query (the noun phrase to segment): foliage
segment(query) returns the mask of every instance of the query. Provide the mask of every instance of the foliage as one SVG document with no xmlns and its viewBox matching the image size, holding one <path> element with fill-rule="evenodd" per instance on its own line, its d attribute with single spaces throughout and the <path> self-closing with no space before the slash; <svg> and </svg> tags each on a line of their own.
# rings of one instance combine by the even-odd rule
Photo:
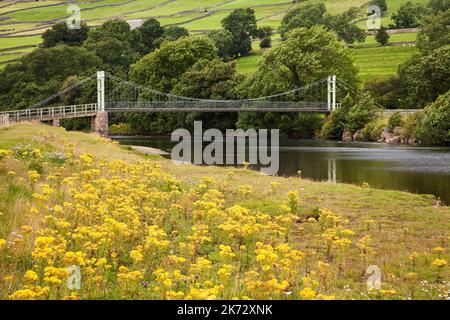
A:
<svg viewBox="0 0 450 320">
<path fill-rule="evenodd" d="M 86 23 L 82 22 L 80 25 L 80 29 L 68 29 L 66 22 L 59 22 L 51 27 L 51 28 L 45 31 L 42 35 L 43 42 L 42 46 L 45 48 L 53 47 L 59 44 L 63 44 L 67 45 L 74 46 L 82 45 L 88 36 L 89 28 Z"/>
<path fill-rule="evenodd" d="M 59 45 L 51 48 L 40 48 L 23 57 L 16 63 L 8 64 L 4 69 L 0 71 L 0 98 L 3 107 L 18 109 L 29 107 L 41 100 L 43 100 L 61 89 L 61 84 L 70 76 L 79 75 L 84 77 L 91 74 L 96 70 L 100 63 L 99 58 L 92 53 L 83 48 L 74 46 Z"/>
<path fill-rule="evenodd" d="M 323 26 L 316 26 L 309 29 L 303 28 L 294 29 L 286 35 L 286 40 L 266 52 L 260 61 L 258 68 L 244 83 L 241 89 L 244 93 L 241 95 L 254 97 L 270 95 L 301 87 L 305 85 L 326 77 L 331 74 L 333 74 L 350 84 L 355 84 L 357 71 L 349 55 L 349 51 L 342 44 L 338 42 L 333 34 L 326 31 Z"/>
<path fill-rule="evenodd" d="M 380 139 L 381 135 L 387 124 L 386 118 L 378 117 L 373 120 L 367 123 L 360 131 L 360 138 L 364 141 L 377 141 Z"/>
<path fill-rule="evenodd" d="M 376 116 L 379 109 L 374 100 L 369 94 L 365 93 L 360 98 L 359 96 L 354 105 L 348 110 L 347 118 L 347 122 L 345 128 L 346 129 L 353 133 L 362 128 L 369 122 L 373 120 Z"/>
<path fill-rule="evenodd" d="M 130 72 L 130 76 L 133 82 L 145 85 L 153 89 L 168 93 L 178 82 L 185 71 L 186 71 L 197 62 L 202 59 L 211 60 L 217 57 L 217 50 L 211 40 L 207 37 L 199 36 L 201 37 L 189 37 L 163 43 L 161 47 L 153 52 L 145 56 L 135 64 L 131 66 Z"/>
<path fill-rule="evenodd" d="M 430 9 L 431 13 L 435 14 L 446 11 L 450 9 L 450 0 L 430 0 L 428 4 L 428 8 Z"/>
<path fill-rule="evenodd" d="M 144 22 L 137 30 L 140 35 L 143 46 L 143 54 L 147 54 L 155 49 L 159 46 L 159 39 L 163 36 L 164 32 L 164 28 L 161 26 L 159 21 L 153 18 L 151 18 L 144 21 Z"/>
<path fill-rule="evenodd" d="M 233 37 L 233 43 L 231 52 L 234 57 L 247 55 L 251 50 L 251 36 L 257 36 L 258 32 L 257 26 L 257 22 L 254 9 L 248 8 L 246 9 L 237 9 L 230 13 L 227 17 L 222 20 L 222 24 L 223 28 L 231 33 Z"/>
<path fill-rule="evenodd" d="M 435 14 L 428 15 L 423 18 L 421 25 L 421 29 L 417 37 L 417 46 L 420 48 L 421 52 L 426 53 L 446 45 L 450 45 L 450 30 L 447 25 L 450 25 L 450 9 L 448 9 L 444 12 L 438 12 Z"/>
<path fill-rule="evenodd" d="M 216 30 L 209 33 L 208 35 L 210 38 L 214 43 L 218 50 L 218 55 L 226 60 L 228 60 L 232 58 L 234 54 L 233 47 L 233 35 L 230 31 L 223 29 L 219 30 Z"/>
<path fill-rule="evenodd" d="M 372 5 L 377 5 L 379 8 L 380 6 L 381 12 L 386 12 L 388 10 L 387 1 L 385 0 L 373 0 L 369 3 Z"/>
<path fill-rule="evenodd" d="M 450 145 L 450 90 L 448 92 L 438 97 L 435 102 L 426 107 L 417 132 L 417 135 L 421 142 L 428 144 L 437 144 Z"/>
<path fill-rule="evenodd" d="M 450 45 L 447 45 L 423 55 L 416 55 L 406 62 L 399 66 L 399 77 L 407 84 L 408 94 L 411 103 L 417 106 L 423 106 L 428 103 L 434 101 L 438 96 L 447 92 L 450 88 L 450 82 L 447 80 L 450 79 Z"/>
<path fill-rule="evenodd" d="M 268 48 L 272 47 L 272 41 L 271 37 L 265 37 L 261 39 L 260 44 L 259 43 L 260 48 L 265 49 L 263 48 Z"/>
<path fill-rule="evenodd" d="M 325 123 L 322 129 L 321 137 L 327 139 L 341 139 L 343 133 L 346 128 L 349 109 L 355 104 L 351 96 L 347 95 L 341 102 L 341 106 L 337 109 L 332 112 Z"/>
<path fill-rule="evenodd" d="M 404 123 L 403 117 L 401 112 L 397 111 L 396 111 L 389 117 L 387 125 L 387 129 L 389 132 L 393 132 L 396 127 L 402 127 Z"/>
<path fill-rule="evenodd" d="M 335 31 L 338 36 L 338 38 L 343 40 L 347 43 L 352 44 L 355 42 L 364 42 L 366 38 L 366 34 L 364 30 L 358 27 L 355 23 L 357 18 L 358 12 L 356 8 L 351 8 L 340 15 L 326 15 L 326 26 L 330 29 Z"/>
<path fill-rule="evenodd" d="M 407 88 L 405 83 L 397 76 L 391 76 L 381 80 L 370 80 L 365 83 L 364 89 L 369 92 L 374 97 L 376 97 L 377 102 L 382 106 L 387 109 L 392 109 L 411 108 L 411 106 L 408 102 L 407 97 Z"/>
<path fill-rule="evenodd" d="M 391 18 L 395 24 L 390 26 L 398 29 L 409 28 L 414 28 L 419 26 L 420 19 L 424 13 L 425 9 L 421 4 L 414 3 L 409 1 L 403 3 L 398 10 L 397 13 L 393 13 Z"/>
<path fill-rule="evenodd" d="M 324 3 L 315 4 L 300 6 L 298 6 L 293 9 L 289 10 L 283 18 L 280 25 L 279 32 L 282 38 L 285 38 L 288 32 L 296 28 L 310 28 L 316 25 L 324 24 L 325 21 L 326 7 Z"/>
<path fill-rule="evenodd" d="M 386 32 L 387 28 L 383 26 L 381 28 L 377 30 L 377 32 L 375 36 L 376 41 L 381 45 L 384 46 L 388 43 L 390 36 L 388 32 L 387 31 Z"/>
<path fill-rule="evenodd" d="M 333 15 L 327 14 L 326 8 L 324 3 L 320 3 L 303 6 L 299 6 L 289 11 L 283 18 L 279 31 L 283 39 L 285 38 L 289 31 L 299 27 L 310 28 L 319 25 L 323 25 L 337 33 L 339 39 L 343 40 L 347 43 L 364 42 L 366 36 L 364 31 L 354 23 L 358 14 L 358 10 L 355 8 L 351 8 L 343 13 L 338 15 Z"/>
<path fill-rule="evenodd" d="M 102 68 L 106 70 L 113 70 L 118 69 L 127 70 L 131 64 L 138 58 L 138 53 L 139 49 L 132 46 L 135 35 L 131 30 L 129 25 L 126 21 L 118 19 L 106 21 L 101 26 L 90 31 L 88 38 L 84 43 L 84 47 L 95 54 L 102 59 Z"/>
</svg>

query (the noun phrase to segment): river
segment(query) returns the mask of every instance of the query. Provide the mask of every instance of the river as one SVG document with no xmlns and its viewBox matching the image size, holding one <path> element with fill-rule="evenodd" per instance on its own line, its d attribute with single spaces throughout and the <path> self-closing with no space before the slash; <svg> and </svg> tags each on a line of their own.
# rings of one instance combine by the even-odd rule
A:
<svg viewBox="0 0 450 320">
<path fill-rule="evenodd" d="M 450 204 L 450 148 L 383 144 L 375 143 L 344 143 L 328 141 L 296 140 L 281 140 L 279 176 L 295 176 L 300 169 L 302 176 L 313 180 L 339 182 L 361 185 L 366 182 L 372 187 L 376 188 L 406 191 L 422 194 L 432 194 L 440 198 L 445 204 Z M 170 137 L 117 137 L 116 140 L 123 144 L 155 147 L 170 152 L 174 144 L 170 141 Z"/>
</svg>

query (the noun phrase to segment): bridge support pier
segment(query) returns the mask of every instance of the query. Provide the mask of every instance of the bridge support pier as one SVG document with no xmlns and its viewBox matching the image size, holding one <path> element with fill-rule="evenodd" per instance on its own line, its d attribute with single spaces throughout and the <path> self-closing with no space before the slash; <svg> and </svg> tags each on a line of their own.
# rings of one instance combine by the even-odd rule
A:
<svg viewBox="0 0 450 320">
<path fill-rule="evenodd" d="M 9 118 L 9 114 L 3 114 L 1 115 L 0 116 L 0 126 L 9 126 L 10 124 Z"/>
<path fill-rule="evenodd" d="M 91 123 L 91 131 L 103 137 L 109 136 L 108 135 L 108 112 L 104 111 L 98 111 L 96 115 L 92 118 Z"/>
<path fill-rule="evenodd" d="M 52 122 L 52 126 L 55 127 L 60 127 L 60 119 L 53 119 Z"/>
</svg>

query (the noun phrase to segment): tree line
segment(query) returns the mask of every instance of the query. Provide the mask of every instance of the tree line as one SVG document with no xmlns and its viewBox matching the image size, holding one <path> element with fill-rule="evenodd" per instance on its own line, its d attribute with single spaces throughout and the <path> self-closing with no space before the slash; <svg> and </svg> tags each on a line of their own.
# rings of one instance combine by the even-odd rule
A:
<svg viewBox="0 0 450 320">
<path fill-rule="evenodd" d="M 356 26 L 357 10 L 352 8 L 339 15 L 330 15 L 323 4 L 301 4 L 284 15 L 279 31 L 282 38 L 279 44 L 267 50 L 253 73 L 248 76 L 237 73 L 234 59 L 251 53 L 253 39 L 259 39 L 270 47 L 273 30 L 266 26 L 258 26 L 254 10 L 249 8 L 235 10 L 222 20 L 222 29 L 200 36 L 192 35 L 184 28 L 177 26 L 163 26 L 155 19 L 148 19 L 138 28 L 132 30 L 126 21 L 117 18 L 92 29 L 83 23 L 80 30 L 69 30 L 64 23 L 57 24 L 43 34 L 43 45 L 15 63 L 9 64 L 0 72 L 0 98 L 2 110 L 26 108 L 58 91 L 71 85 L 101 69 L 122 78 L 163 92 L 203 99 L 235 99 L 265 96 L 287 91 L 334 74 L 351 85 L 358 86 L 357 70 L 351 58 L 347 44 L 365 40 L 365 32 Z M 142 114 L 130 113 L 114 115 L 111 123 L 127 123 L 128 130 L 138 134 L 167 134 L 180 127 L 190 127 L 194 120 L 202 120 L 210 126 L 218 128 L 251 127 L 280 128 L 284 134 L 294 137 L 313 137 L 320 131 L 324 137 L 338 138 L 344 128 L 358 130 L 373 119 L 374 110 L 378 108 L 373 97 L 382 105 L 392 108 L 411 107 L 421 108 L 431 103 L 449 90 L 450 35 L 448 27 L 450 23 L 449 0 L 432 0 L 427 8 L 429 14 L 422 18 L 418 41 L 419 53 L 401 65 L 397 76 L 365 85 L 366 94 L 359 97 L 350 95 L 345 103 L 352 111 L 337 122 L 332 118 L 323 129 L 323 116 L 291 113 L 212 113 Z M 64 95 L 54 103 L 74 104 L 91 102 L 96 100 L 96 87 L 79 88 Z M 80 128 L 87 123 L 77 120 L 69 120 L 65 125 L 71 128 Z M 126 88 L 118 88 L 118 94 L 127 94 Z M 139 99 L 155 99 L 144 94 Z"/>
</svg>

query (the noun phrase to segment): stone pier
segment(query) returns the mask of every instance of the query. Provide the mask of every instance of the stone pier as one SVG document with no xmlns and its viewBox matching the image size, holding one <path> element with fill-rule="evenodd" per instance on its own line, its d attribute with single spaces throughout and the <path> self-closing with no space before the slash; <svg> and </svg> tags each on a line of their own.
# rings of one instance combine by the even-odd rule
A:
<svg viewBox="0 0 450 320">
<path fill-rule="evenodd" d="M 60 119 L 53 119 L 52 122 L 52 126 L 55 127 L 60 127 Z"/>
<path fill-rule="evenodd" d="M 108 112 L 104 111 L 98 111 L 96 115 L 92 118 L 91 123 L 91 128 L 92 132 L 93 132 L 100 135 L 100 136 L 104 137 L 108 136 Z"/>
<path fill-rule="evenodd" d="M 0 127 L 3 126 L 8 126 L 10 125 L 9 114 L 3 114 L 1 115 L 0 116 Z"/>
</svg>

